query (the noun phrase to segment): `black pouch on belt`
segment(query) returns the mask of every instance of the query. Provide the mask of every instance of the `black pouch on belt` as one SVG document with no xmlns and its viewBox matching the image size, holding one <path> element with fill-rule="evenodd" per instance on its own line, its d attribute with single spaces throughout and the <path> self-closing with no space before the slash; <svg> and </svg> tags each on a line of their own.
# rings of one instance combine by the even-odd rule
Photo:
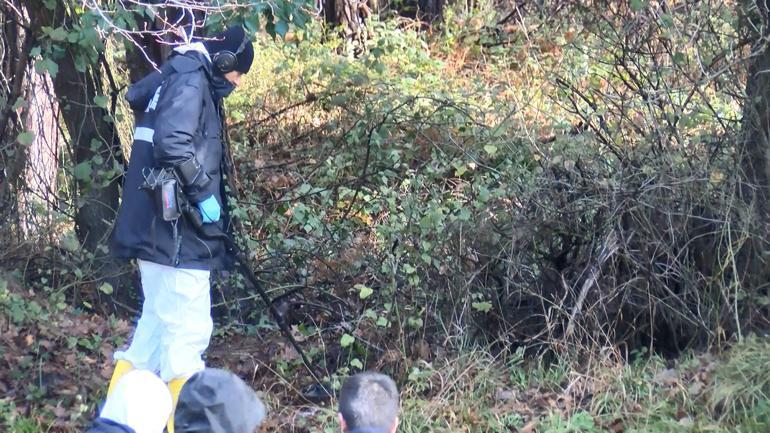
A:
<svg viewBox="0 0 770 433">
<path fill-rule="evenodd" d="M 153 196 L 153 200 L 158 208 L 164 221 L 176 221 L 181 215 L 181 207 L 179 201 L 179 195 L 178 182 L 171 170 L 158 168 L 150 169 L 143 169 L 143 174 L 145 181 L 140 188 L 148 191 Z"/>
<path fill-rule="evenodd" d="M 157 200 L 161 205 L 162 217 L 164 221 L 173 221 L 178 219 L 181 215 L 177 194 L 177 183 L 175 178 L 166 178 L 161 183 L 160 188 L 156 188 L 156 194 L 160 194 Z"/>
</svg>

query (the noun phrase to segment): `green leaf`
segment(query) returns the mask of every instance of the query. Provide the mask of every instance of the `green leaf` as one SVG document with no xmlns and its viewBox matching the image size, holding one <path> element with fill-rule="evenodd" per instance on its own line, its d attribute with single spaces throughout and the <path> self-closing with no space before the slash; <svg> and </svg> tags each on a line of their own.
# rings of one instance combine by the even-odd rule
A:
<svg viewBox="0 0 770 433">
<path fill-rule="evenodd" d="M 76 165 L 73 169 L 73 173 L 76 179 L 81 180 L 89 179 L 92 175 L 93 170 L 92 169 L 90 161 L 85 161 Z"/>
<path fill-rule="evenodd" d="M 664 28 L 670 29 L 674 27 L 674 19 L 672 15 L 670 14 L 664 14 L 660 16 L 660 20 L 659 20 Z"/>
<path fill-rule="evenodd" d="M 41 53 L 41 48 L 38 46 L 34 46 L 30 52 L 30 58 L 34 58 L 40 55 Z"/>
<path fill-rule="evenodd" d="M 22 108 L 26 108 L 28 105 L 26 100 L 22 97 L 18 97 L 14 103 L 12 107 L 12 111 L 17 111 Z"/>
<path fill-rule="evenodd" d="M 407 325 L 408 325 L 413 328 L 417 329 L 422 327 L 423 325 L 423 320 L 419 317 L 409 317 L 407 320 Z"/>
<path fill-rule="evenodd" d="M 95 28 L 88 27 L 83 29 L 80 35 L 81 37 L 79 41 L 78 40 L 78 45 L 82 47 L 95 50 L 96 52 L 100 52 L 104 50 L 104 44 Z"/>
<path fill-rule="evenodd" d="M 643 9 L 645 5 L 643 0 L 630 0 L 630 5 L 631 9 L 635 12 L 639 12 Z"/>
<path fill-rule="evenodd" d="M 310 184 L 306 183 L 304 183 L 297 189 L 298 194 L 303 195 L 304 195 L 310 192 L 312 188 Z"/>
<path fill-rule="evenodd" d="M 102 147 L 103 143 L 100 139 L 96 138 L 92 138 L 89 144 L 89 147 L 92 152 L 96 152 Z"/>
<path fill-rule="evenodd" d="M 48 32 L 47 32 L 49 37 L 54 41 L 59 42 L 65 41 L 66 40 L 68 36 L 68 32 L 62 27 L 58 27 Z"/>
<path fill-rule="evenodd" d="M 376 322 L 376 325 L 379 327 L 387 327 L 389 323 L 389 321 L 384 317 L 379 317 Z"/>
<path fill-rule="evenodd" d="M 474 302 L 472 303 L 472 307 L 476 310 L 484 313 L 488 313 L 492 308 L 492 304 L 489 302 L 484 301 L 486 302 Z"/>
<path fill-rule="evenodd" d="M 58 65 L 52 60 L 47 58 L 43 58 L 45 59 L 40 60 L 35 63 L 35 69 L 38 74 L 45 74 L 46 72 L 54 79 L 58 72 Z"/>
<path fill-rule="evenodd" d="M 283 38 L 285 38 L 285 36 L 288 31 L 289 27 L 287 22 L 283 20 L 279 20 L 275 25 L 275 33 L 279 35 Z"/>
<path fill-rule="evenodd" d="M 351 84 L 354 86 L 358 87 L 364 85 L 368 83 L 369 79 L 365 74 L 359 73 L 355 73 L 351 78 Z"/>
<path fill-rule="evenodd" d="M 300 9 L 296 11 L 297 13 L 293 15 L 293 17 L 292 21 L 295 26 L 304 29 L 308 20 L 309 16 Z"/>
<path fill-rule="evenodd" d="M 358 369 L 361 370 L 363 369 L 363 365 L 361 361 L 357 358 L 354 358 L 354 359 L 350 361 L 350 366 Z"/>
<path fill-rule="evenodd" d="M 346 333 L 342 335 L 340 342 L 341 347 L 346 348 L 344 347 L 349 347 L 355 340 L 355 338 L 349 334 Z"/>
<path fill-rule="evenodd" d="M 77 239 L 73 233 L 70 233 L 64 236 L 63 236 L 60 242 L 61 247 L 66 250 L 71 252 L 75 252 L 80 251 L 81 246 Z"/>
<path fill-rule="evenodd" d="M 497 152 L 497 147 L 493 145 L 485 145 L 483 150 L 491 156 L 494 156 Z"/>
<path fill-rule="evenodd" d="M 87 65 L 85 56 L 79 53 L 79 54 L 75 56 L 74 60 L 74 64 L 75 68 L 78 72 L 84 73 L 86 70 Z"/>
<path fill-rule="evenodd" d="M 111 295 L 114 291 L 114 290 L 113 286 L 109 283 L 107 282 L 103 282 L 99 288 L 100 289 L 98 290 L 107 295 Z"/>
<path fill-rule="evenodd" d="M 154 20 L 156 15 L 152 7 L 149 6 L 145 7 L 139 8 L 137 12 L 140 14 L 144 14 L 147 17 L 152 20 Z"/>
<path fill-rule="evenodd" d="M 108 97 L 104 95 L 98 95 L 94 96 L 93 101 L 96 105 L 102 108 L 106 109 L 109 101 Z"/>
<path fill-rule="evenodd" d="M 258 11 L 252 11 L 252 14 L 247 16 L 244 22 L 244 26 L 251 34 L 255 34 L 259 32 L 260 24 L 259 15 Z"/>
<path fill-rule="evenodd" d="M 24 146 L 28 146 L 32 144 L 35 138 L 35 134 L 29 131 L 24 131 L 17 136 L 17 142 L 22 145 Z"/>
<path fill-rule="evenodd" d="M 374 290 L 362 284 L 357 284 L 353 287 L 359 290 L 359 298 L 361 299 L 365 299 L 372 295 L 374 291 Z"/>
<path fill-rule="evenodd" d="M 345 93 L 341 93 L 335 95 L 331 97 L 329 101 L 330 105 L 336 106 L 339 107 L 344 107 L 348 106 L 349 100 L 348 95 L 344 94 Z"/>
<path fill-rule="evenodd" d="M 678 65 L 682 65 L 686 63 L 686 57 L 685 53 L 681 52 L 676 52 L 672 57 L 673 62 Z"/>
</svg>

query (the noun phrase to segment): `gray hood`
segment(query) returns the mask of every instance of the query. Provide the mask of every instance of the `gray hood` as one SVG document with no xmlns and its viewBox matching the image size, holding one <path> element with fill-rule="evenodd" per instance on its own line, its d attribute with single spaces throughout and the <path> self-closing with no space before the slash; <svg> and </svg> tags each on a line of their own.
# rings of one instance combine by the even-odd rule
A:
<svg viewBox="0 0 770 433">
<path fill-rule="evenodd" d="M 228 371 L 217 369 L 207 369 L 192 376 L 185 384 L 181 390 L 174 417 L 175 433 L 254 433 L 255 429 L 262 423 L 266 415 L 265 407 L 251 388 L 236 375 Z"/>
</svg>

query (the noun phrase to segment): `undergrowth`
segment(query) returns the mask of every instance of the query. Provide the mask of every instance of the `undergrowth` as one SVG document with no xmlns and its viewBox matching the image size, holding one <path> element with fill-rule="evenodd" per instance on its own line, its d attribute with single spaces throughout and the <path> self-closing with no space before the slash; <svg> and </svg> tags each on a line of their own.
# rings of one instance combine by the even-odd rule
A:
<svg viewBox="0 0 770 433">
<path fill-rule="evenodd" d="M 673 356 L 686 347 L 704 347 L 767 326 L 762 270 L 746 271 L 753 246 L 762 238 L 762 224 L 738 195 L 741 175 L 733 140 L 739 135 L 741 58 L 725 58 L 721 69 L 707 80 L 692 78 L 702 72 L 698 58 L 724 54 L 734 41 L 704 32 L 693 41 L 672 30 L 679 23 L 716 18 L 727 35 L 736 33 L 734 11 L 721 4 L 717 18 L 696 7 L 679 9 L 666 21 L 652 24 L 634 19 L 636 11 L 612 10 L 594 20 L 576 21 L 565 11 L 554 16 L 525 16 L 501 33 L 488 34 L 486 10 L 448 14 L 443 32 L 431 36 L 404 30 L 395 22 L 375 22 L 368 52 L 356 60 L 336 55 L 337 40 L 320 38 L 312 25 L 299 43 L 260 40 L 257 52 L 260 73 L 251 75 L 229 103 L 238 202 L 234 212 L 242 226 L 241 239 L 288 317 L 313 344 L 337 340 L 341 346 L 317 358 L 328 371 L 374 365 L 394 350 L 410 358 L 430 358 L 457 334 L 469 335 L 479 344 L 495 343 L 576 357 L 614 345 L 624 348 L 624 357 L 643 346 Z M 229 322 L 255 323 L 254 294 L 236 290 L 220 304 Z M 648 104 L 648 93 L 654 93 L 667 103 Z M 684 44 L 681 51 L 671 52 L 672 39 Z M 620 32 L 613 23 L 630 21 Z"/>
<path fill-rule="evenodd" d="M 751 336 L 719 353 L 687 352 L 675 362 L 641 351 L 629 363 L 612 350 L 577 364 L 567 360 L 524 357 L 524 351 L 493 356 L 494 348 L 471 345 L 447 353 L 440 359 L 416 362 L 406 374 L 397 377 L 402 396 L 401 433 L 447 432 L 501 433 L 510 431 L 546 433 L 643 432 L 766 432 L 770 425 L 769 408 L 770 374 L 765 367 L 770 361 L 770 338 Z M 53 316 L 43 313 L 52 307 L 45 297 L 30 296 L 7 275 L 0 278 L 0 327 L 2 334 L 0 349 L 0 426 L 9 433 L 80 432 L 94 415 L 103 396 L 111 365 L 107 354 L 128 332 L 125 322 L 101 319 L 66 306 Z M 252 383 L 272 410 L 263 431 L 336 432 L 335 399 L 321 404 L 293 400 L 294 391 L 284 394 L 277 384 L 290 379 L 277 373 L 278 359 L 264 360 L 269 369 L 244 364 L 230 337 L 216 337 L 213 346 L 224 345 L 230 349 L 220 358 L 210 354 L 209 364 L 234 370 Z M 270 350 L 282 347 L 280 336 L 266 332 L 257 344 Z M 256 352 L 250 352 L 248 358 L 260 357 Z"/>
</svg>

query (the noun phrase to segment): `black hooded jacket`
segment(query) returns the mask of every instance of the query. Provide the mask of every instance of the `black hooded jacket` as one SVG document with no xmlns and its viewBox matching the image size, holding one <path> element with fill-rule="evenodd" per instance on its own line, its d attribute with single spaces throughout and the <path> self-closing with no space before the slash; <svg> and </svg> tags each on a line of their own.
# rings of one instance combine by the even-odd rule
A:
<svg viewBox="0 0 770 433">
<path fill-rule="evenodd" d="M 126 97 L 135 114 L 135 133 L 130 160 L 123 187 L 122 200 L 111 239 L 111 251 L 114 256 L 127 259 L 135 258 L 180 268 L 210 270 L 225 267 L 228 259 L 223 241 L 203 237 L 185 217 L 173 222 L 164 221 L 156 201 L 148 191 L 139 189 L 143 182 L 145 169 L 157 167 L 171 168 L 194 157 L 202 168 L 194 183 L 184 188 L 184 192 L 191 203 L 198 203 L 213 194 L 223 209 L 223 218 L 215 224 L 221 229 L 227 230 L 226 200 L 223 181 L 224 159 L 221 99 L 212 92 L 214 78 L 210 61 L 202 52 L 190 51 L 183 54 L 175 53 L 159 71 L 154 72 L 130 87 Z"/>
</svg>

